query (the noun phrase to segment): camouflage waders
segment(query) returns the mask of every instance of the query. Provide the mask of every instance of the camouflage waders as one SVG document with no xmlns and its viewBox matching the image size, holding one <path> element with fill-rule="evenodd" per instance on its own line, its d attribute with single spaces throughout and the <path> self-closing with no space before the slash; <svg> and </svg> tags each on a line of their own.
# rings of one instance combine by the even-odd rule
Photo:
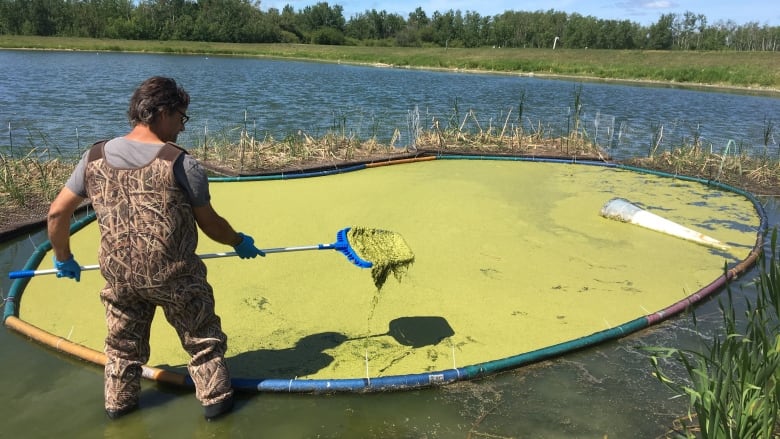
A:
<svg viewBox="0 0 780 439">
<path fill-rule="evenodd" d="M 156 306 L 162 307 L 167 320 L 176 330 L 182 345 L 192 358 L 187 366 L 196 389 L 196 396 L 203 405 L 215 404 L 233 396 L 229 375 L 224 357 L 227 338 L 221 329 L 220 318 L 215 314 L 213 291 L 206 279 L 206 267 L 195 253 L 197 242 L 197 228 L 188 199 L 175 181 L 172 164 L 184 151 L 171 144 L 163 146 L 155 159 L 144 167 L 136 169 L 119 169 L 110 167 L 103 158 L 103 141 L 91 148 L 86 171 L 86 186 L 98 218 L 101 238 L 99 254 L 100 269 L 107 282 L 100 295 L 105 308 L 108 333 L 105 342 L 105 409 L 117 411 L 137 404 L 140 391 L 141 366 L 148 361 L 150 353 L 149 341 L 151 325 Z"/>
</svg>

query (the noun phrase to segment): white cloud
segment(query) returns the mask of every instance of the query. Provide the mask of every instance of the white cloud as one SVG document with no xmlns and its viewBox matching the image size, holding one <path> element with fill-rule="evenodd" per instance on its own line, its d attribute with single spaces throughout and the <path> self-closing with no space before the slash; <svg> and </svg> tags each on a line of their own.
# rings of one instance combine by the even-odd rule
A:
<svg viewBox="0 0 780 439">
<path fill-rule="evenodd" d="M 653 1 L 649 2 L 646 2 L 641 5 L 643 8 L 652 9 L 666 9 L 671 8 L 674 6 L 671 2 L 667 1 Z"/>
</svg>

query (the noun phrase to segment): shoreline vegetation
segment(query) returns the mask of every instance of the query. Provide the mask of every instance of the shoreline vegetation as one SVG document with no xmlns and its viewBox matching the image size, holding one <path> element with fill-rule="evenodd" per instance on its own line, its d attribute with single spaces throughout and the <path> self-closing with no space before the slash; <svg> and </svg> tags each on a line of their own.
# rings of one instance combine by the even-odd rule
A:
<svg viewBox="0 0 780 439">
<path fill-rule="evenodd" d="M 241 132 L 237 142 L 214 140 L 187 149 L 191 154 L 203 163 L 212 176 L 240 176 L 297 173 L 309 170 L 342 167 L 364 162 L 398 160 L 426 155 L 449 154 L 496 155 L 521 156 L 570 160 L 610 162 L 722 183 L 761 196 L 780 196 L 780 159 L 766 155 L 749 155 L 743 151 L 722 155 L 710 152 L 701 144 L 681 145 L 671 150 L 617 161 L 582 133 L 575 131 L 564 137 L 548 138 L 539 133 L 527 133 L 521 128 L 495 127 L 467 131 L 459 127 L 440 128 L 436 126 L 430 130 L 418 129 L 414 145 L 400 148 L 391 143 L 382 143 L 374 139 L 361 140 L 340 132 L 330 132 L 318 138 L 303 135 L 277 139 L 269 138 L 257 139 L 245 131 Z M 0 238 L 16 236 L 15 231 L 42 225 L 49 205 L 70 175 L 77 159 L 58 156 L 45 146 L 21 152 L 16 150 L 6 154 L 0 151 Z"/>
<path fill-rule="evenodd" d="M 0 49 L 17 50 L 102 51 L 173 54 L 258 57 L 366 65 L 375 67 L 455 71 L 467 73 L 486 73 L 595 81 L 642 83 L 664 86 L 732 90 L 761 95 L 780 96 L 780 59 L 775 52 L 721 51 L 644 50 L 505 48 L 467 48 L 356 46 L 348 46 L 278 43 L 221 43 L 217 42 L 122 40 L 89 38 L 0 35 Z"/>
<path fill-rule="evenodd" d="M 570 79 L 650 82 L 689 87 L 718 87 L 771 95 L 780 94 L 780 60 L 775 53 L 729 52 L 649 52 L 527 49 L 517 50 L 354 48 L 302 45 L 248 45 L 178 42 L 138 42 L 84 39 L 0 36 L 0 48 L 51 50 L 99 50 L 251 56 L 353 63 L 389 67 L 418 68 L 566 77 Z M 721 302 L 725 333 L 719 340 L 694 352 L 661 347 L 648 349 L 655 375 L 675 393 L 690 397 L 690 410 L 664 437 L 775 437 L 780 430 L 777 392 L 780 376 L 777 326 L 780 285 L 776 281 L 779 264 L 776 231 L 772 238 L 772 259 L 760 261 L 759 295 L 748 313 L 745 335 L 739 335 L 730 289 L 727 302 Z M 481 128 L 435 127 L 428 130 L 418 129 L 412 147 L 400 148 L 371 139 L 357 139 L 343 132 L 330 132 L 317 139 L 303 135 L 281 139 L 256 139 L 243 130 L 237 142 L 207 142 L 189 149 L 212 173 L 220 175 L 269 174 L 417 156 L 421 154 L 470 154 L 519 155 L 577 160 L 613 161 L 606 153 L 575 128 L 565 137 L 549 138 L 511 126 Z M 756 147 L 750 155 L 742 150 L 720 155 L 700 143 L 680 145 L 663 152 L 650 148 L 647 157 L 634 157 L 620 163 L 648 169 L 720 182 L 757 195 L 780 196 L 780 160 L 774 138 L 774 121 L 766 120 L 764 148 Z M 38 161 L 41 150 L 25 153 L 0 154 L 0 243 L 6 230 L 30 224 L 42 226 L 48 205 L 73 170 L 74 160 L 56 157 Z M 674 360 L 684 365 L 694 386 L 675 381 L 666 374 L 667 366 Z M 767 383 L 764 389 L 752 385 L 753 379 Z M 523 58 L 512 65 L 504 56 Z"/>
</svg>

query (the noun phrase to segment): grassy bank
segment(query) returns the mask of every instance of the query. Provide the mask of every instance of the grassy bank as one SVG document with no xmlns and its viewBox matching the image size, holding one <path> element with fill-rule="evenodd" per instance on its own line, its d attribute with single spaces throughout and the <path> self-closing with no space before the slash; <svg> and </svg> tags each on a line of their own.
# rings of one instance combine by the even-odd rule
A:
<svg viewBox="0 0 780 439">
<path fill-rule="evenodd" d="M 13 49 L 18 48 L 60 50 L 151 52 L 158 53 L 227 55 L 319 60 L 330 62 L 356 63 L 403 68 L 420 68 L 485 71 L 499 73 L 546 76 L 563 76 L 587 79 L 661 82 L 695 86 L 713 86 L 746 88 L 769 93 L 780 93 L 780 59 L 775 52 L 720 52 L 524 49 L 489 48 L 463 49 L 344 46 L 322 46 L 303 44 L 248 44 L 172 41 L 105 40 L 99 39 L 20 36 L 1 35 L 0 48 Z"/>
</svg>

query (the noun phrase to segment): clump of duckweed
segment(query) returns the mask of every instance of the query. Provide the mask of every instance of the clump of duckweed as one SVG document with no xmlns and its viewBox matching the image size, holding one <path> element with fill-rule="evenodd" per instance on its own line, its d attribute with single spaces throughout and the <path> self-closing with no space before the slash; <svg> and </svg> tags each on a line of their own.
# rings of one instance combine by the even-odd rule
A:
<svg viewBox="0 0 780 439">
<path fill-rule="evenodd" d="M 362 259 L 372 262 L 372 277 L 377 290 L 380 290 L 391 273 L 400 282 L 410 266 L 414 261 L 414 254 L 402 236 L 395 232 L 377 229 L 357 227 L 351 227 L 347 235 L 351 246 Z"/>
</svg>

